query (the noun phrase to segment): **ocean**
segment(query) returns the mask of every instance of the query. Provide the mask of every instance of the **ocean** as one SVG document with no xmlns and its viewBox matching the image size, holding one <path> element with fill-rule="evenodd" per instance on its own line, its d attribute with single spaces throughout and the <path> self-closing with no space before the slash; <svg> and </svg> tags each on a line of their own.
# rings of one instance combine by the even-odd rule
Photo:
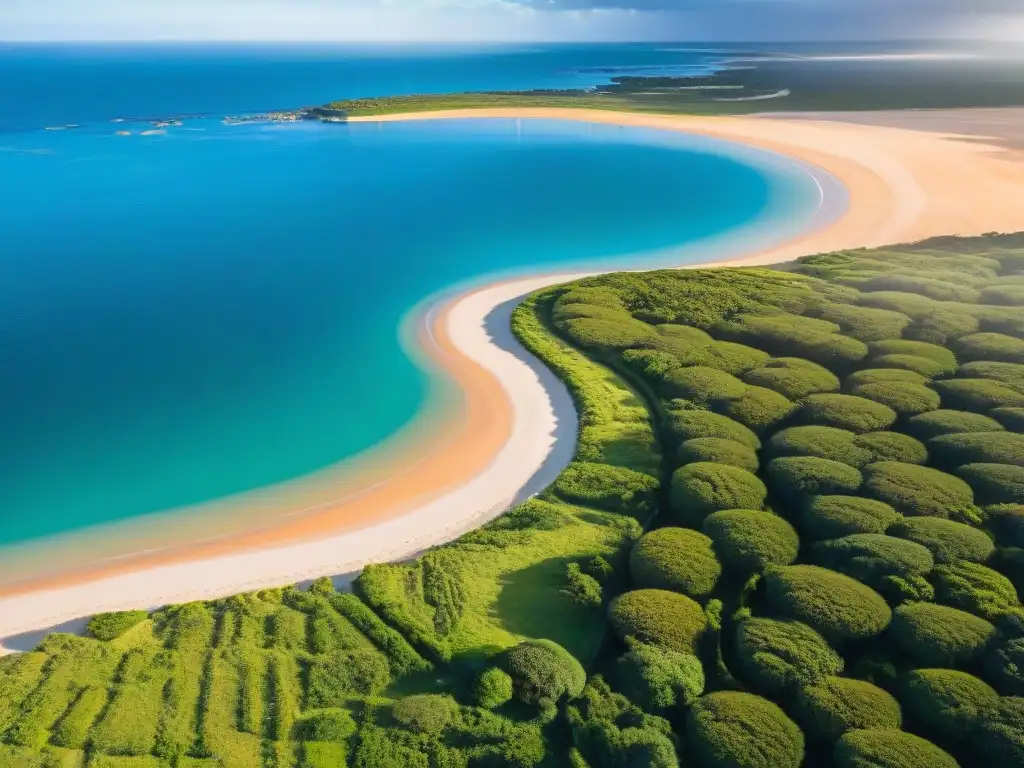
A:
<svg viewBox="0 0 1024 768">
<path fill-rule="evenodd" d="M 13 545 L 224 497 L 304 476 L 379 446 L 429 406 L 436 381 L 407 351 L 405 329 L 429 298 L 502 276 L 563 269 L 659 266 L 707 255 L 698 245 L 770 227 L 777 237 L 796 232 L 814 217 L 822 192 L 804 168 L 773 155 L 666 132 L 554 121 L 472 120 L 407 123 L 224 125 L 221 116 L 383 93 L 593 84 L 616 70 L 710 68 L 717 53 L 673 52 L 654 46 L 554 46 L 531 49 L 395 50 L 232 46 L 81 47 L 11 46 L 0 49 L 0 465 L 0 545 Z M 186 118 L 158 132 L 146 121 L 174 116 Z"/>
</svg>

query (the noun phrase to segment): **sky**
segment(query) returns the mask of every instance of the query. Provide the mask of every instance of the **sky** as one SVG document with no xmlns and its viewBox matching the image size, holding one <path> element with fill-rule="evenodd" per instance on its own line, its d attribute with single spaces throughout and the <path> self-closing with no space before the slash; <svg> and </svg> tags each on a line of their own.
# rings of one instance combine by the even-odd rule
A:
<svg viewBox="0 0 1024 768">
<path fill-rule="evenodd" d="M 438 41 L 709 40 L 844 40 L 946 38 L 1024 40 L 1024 0 L 0 0 L 0 40 L 434 40 Z"/>
</svg>

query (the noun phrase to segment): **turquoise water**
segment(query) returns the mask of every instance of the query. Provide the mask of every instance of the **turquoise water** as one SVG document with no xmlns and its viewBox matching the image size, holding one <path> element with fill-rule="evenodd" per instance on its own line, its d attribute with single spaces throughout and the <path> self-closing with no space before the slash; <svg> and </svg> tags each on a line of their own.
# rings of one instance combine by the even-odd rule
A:
<svg viewBox="0 0 1024 768">
<path fill-rule="evenodd" d="M 73 132 L 11 131 L 0 137 L 0 410 L 0 543 L 10 544 L 201 502 L 303 476 L 376 446 L 414 418 L 427 401 L 431 381 L 403 350 L 400 328 L 408 313 L 431 295 L 500 275 L 599 265 L 629 267 L 675 262 L 663 249 L 760 227 L 780 237 L 807 224 L 818 206 L 821 190 L 804 169 L 763 153 L 738 153 L 723 144 L 656 131 L 548 121 L 487 120 L 397 124 L 223 126 L 215 120 L 192 120 L 159 136 L 115 136 L 114 126 L 95 124 Z"/>
</svg>

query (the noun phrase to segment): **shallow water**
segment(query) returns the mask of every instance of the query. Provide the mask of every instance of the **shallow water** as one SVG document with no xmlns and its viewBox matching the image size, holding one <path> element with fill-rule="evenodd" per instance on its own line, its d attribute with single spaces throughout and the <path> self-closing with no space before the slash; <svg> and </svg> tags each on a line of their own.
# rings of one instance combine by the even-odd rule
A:
<svg viewBox="0 0 1024 768">
<path fill-rule="evenodd" d="M 398 124 L 224 126 L 213 120 L 190 120 L 157 136 L 117 136 L 110 124 L 60 132 L 22 131 L 0 137 L 0 414 L 0 543 L 10 544 L 213 499 L 305 475 L 375 446 L 413 419 L 426 401 L 430 382 L 400 344 L 402 319 L 428 296 L 494 276 L 600 265 L 632 267 L 678 262 L 680 245 L 769 226 L 777 237 L 805 226 L 820 202 L 820 189 L 803 168 L 770 155 L 664 132 L 552 121 L 477 120 Z"/>
</svg>

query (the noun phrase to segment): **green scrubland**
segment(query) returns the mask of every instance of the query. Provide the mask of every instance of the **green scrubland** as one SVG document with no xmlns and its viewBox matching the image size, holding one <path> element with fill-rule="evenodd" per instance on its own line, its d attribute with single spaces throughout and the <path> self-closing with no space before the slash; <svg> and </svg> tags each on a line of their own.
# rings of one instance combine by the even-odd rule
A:
<svg viewBox="0 0 1024 768">
<path fill-rule="evenodd" d="M 569 385 L 580 415 L 577 456 L 549 489 L 479 529 L 407 563 L 369 566 L 347 593 L 327 581 L 169 608 L 96 616 L 86 637 L 51 634 L 33 651 L 0 659 L 0 766 L 32 768 L 333 768 L 644 767 L 747 768 L 894 768 L 1024 766 L 1024 336 L 1024 235 L 991 236 L 817 255 L 777 269 L 750 268 L 609 274 L 539 291 L 516 308 L 512 325 L 520 341 Z"/>
</svg>

